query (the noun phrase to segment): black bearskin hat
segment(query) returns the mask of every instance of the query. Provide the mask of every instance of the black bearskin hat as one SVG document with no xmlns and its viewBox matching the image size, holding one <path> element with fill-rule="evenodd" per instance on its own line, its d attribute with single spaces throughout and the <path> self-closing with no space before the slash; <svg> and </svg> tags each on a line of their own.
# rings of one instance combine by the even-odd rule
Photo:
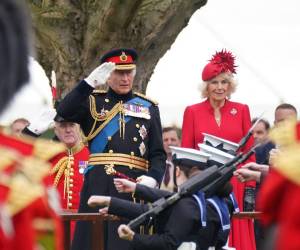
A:
<svg viewBox="0 0 300 250">
<path fill-rule="evenodd" d="M 29 44 L 29 38 L 27 18 L 27 14 L 24 13 L 25 5 L 20 3 L 23 1 L 11 0 L 1 0 L 0 3 L 0 113 L 4 110 L 6 106 L 13 97 L 16 92 L 28 81 L 29 77 L 28 66 Z"/>
</svg>

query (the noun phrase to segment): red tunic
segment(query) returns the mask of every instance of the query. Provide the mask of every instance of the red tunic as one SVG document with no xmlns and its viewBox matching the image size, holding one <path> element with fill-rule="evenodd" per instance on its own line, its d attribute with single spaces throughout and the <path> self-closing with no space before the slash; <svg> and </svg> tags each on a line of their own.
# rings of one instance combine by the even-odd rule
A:
<svg viewBox="0 0 300 250">
<path fill-rule="evenodd" d="M 87 147 L 82 144 L 74 147 L 70 150 L 71 155 L 69 159 L 69 150 L 67 150 L 58 155 L 52 160 L 54 173 L 54 180 L 58 173 L 62 170 L 62 175 L 54 181 L 60 195 L 61 200 L 63 209 L 68 210 L 77 211 L 79 207 L 80 199 L 80 192 L 82 188 L 84 176 L 80 170 L 79 165 L 83 167 L 87 165 L 89 157 L 89 151 Z M 75 224 L 73 221 L 71 224 L 71 238 L 73 237 L 73 233 L 75 228 Z M 70 166 L 67 165 L 70 160 Z"/>
<path fill-rule="evenodd" d="M 263 212 L 262 221 L 263 225 L 268 226 L 275 224 L 277 227 L 275 242 L 276 248 L 273 250 L 293 250 L 300 249 L 300 218 L 299 214 L 300 208 L 300 185 L 290 180 L 279 171 L 273 170 L 269 174 L 263 183 L 258 196 L 258 209 Z"/>
<path fill-rule="evenodd" d="M 11 208 L 10 213 L 14 233 L 9 235 L 3 234 L 4 230 L 0 233 L 0 247 L 7 250 L 16 249 L 32 250 L 36 248 L 37 235 L 37 231 L 33 224 L 36 220 L 41 218 L 46 219 L 50 219 L 54 224 L 55 249 L 59 250 L 63 249 L 62 226 L 60 219 L 55 212 L 50 206 L 48 200 L 49 197 L 47 192 L 49 181 L 48 168 L 50 165 L 47 161 L 57 154 L 61 152 L 62 148 L 60 144 L 46 142 L 40 139 L 36 140 L 29 138 L 18 138 L 5 134 L 0 131 L 0 149 L 1 153 L 0 170 L 0 176 L 9 178 L 9 182 L 0 182 L 1 201 L 3 205 L 7 205 Z M 32 178 L 31 183 L 23 182 L 22 186 L 24 190 L 18 189 L 13 183 L 21 183 L 18 176 L 26 176 L 25 180 Z M 37 187 L 41 192 L 33 195 L 30 191 L 30 187 Z M 25 192 L 23 197 L 30 198 L 25 200 L 19 199 L 23 202 L 14 203 L 18 200 L 14 197 L 22 197 L 22 192 Z M 22 175 L 20 170 L 24 171 Z M 3 176 L 4 171 L 6 175 Z"/>
<path fill-rule="evenodd" d="M 226 100 L 224 106 L 220 109 L 221 115 L 221 122 L 219 127 L 214 116 L 214 111 L 208 99 L 200 103 L 186 107 L 184 114 L 182 129 L 182 147 L 185 147 L 198 149 L 198 143 L 202 143 L 204 138 L 203 132 L 237 143 L 241 140 L 242 137 L 246 135 L 251 126 L 251 121 L 249 109 L 247 105 Z M 230 244 L 238 250 L 251 250 L 255 249 L 255 242 L 253 222 L 250 220 L 232 219 L 232 227 L 230 237 Z M 243 210 L 244 191 L 245 186 L 250 186 L 255 187 L 255 182 L 239 183 L 234 176 L 231 181 L 233 188 L 240 210 Z M 242 151 L 247 151 L 253 144 L 253 138 L 251 138 Z M 256 161 L 253 156 L 250 161 Z"/>
</svg>

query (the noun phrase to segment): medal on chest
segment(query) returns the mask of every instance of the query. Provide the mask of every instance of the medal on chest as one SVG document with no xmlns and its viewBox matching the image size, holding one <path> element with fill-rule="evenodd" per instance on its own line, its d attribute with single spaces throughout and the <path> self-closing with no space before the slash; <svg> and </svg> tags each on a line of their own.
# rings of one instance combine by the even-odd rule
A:
<svg viewBox="0 0 300 250">
<path fill-rule="evenodd" d="M 88 161 L 84 161 L 80 160 L 79 162 L 78 160 L 78 170 L 80 174 L 83 174 L 88 164 Z"/>
</svg>

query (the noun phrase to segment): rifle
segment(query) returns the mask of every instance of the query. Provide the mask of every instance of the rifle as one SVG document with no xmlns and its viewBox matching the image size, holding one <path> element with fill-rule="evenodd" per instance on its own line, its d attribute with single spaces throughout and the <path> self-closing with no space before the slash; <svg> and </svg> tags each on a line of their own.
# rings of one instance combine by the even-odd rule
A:
<svg viewBox="0 0 300 250">
<path fill-rule="evenodd" d="M 245 154 L 240 153 L 237 157 L 234 158 L 229 162 L 225 164 L 219 168 L 219 172 L 221 173 L 221 176 L 202 189 L 202 190 L 205 194 L 206 197 L 209 197 L 216 193 L 216 191 L 220 188 L 225 185 L 226 182 L 230 180 L 233 175 L 233 172 L 236 170 L 237 166 L 247 160 L 251 155 L 255 153 L 255 148 L 259 145 L 255 145 Z"/>
<path fill-rule="evenodd" d="M 219 186 L 223 183 L 228 181 L 232 176 L 234 171 L 239 164 L 248 159 L 250 155 L 254 153 L 254 146 L 250 151 L 243 155 L 242 153 L 239 154 L 229 162 L 225 164 L 221 167 L 213 166 L 194 176 L 188 180 L 181 186 L 179 191 L 167 198 L 163 197 L 153 203 L 151 208 L 146 212 L 142 214 L 128 223 L 128 226 L 133 229 L 137 227 L 143 223 L 147 220 L 157 215 L 165 209 L 180 199 L 186 196 L 191 195 L 198 191 L 202 191 L 204 190 L 209 191 L 213 189 L 212 183 Z"/>
<path fill-rule="evenodd" d="M 239 145 L 237 149 L 236 150 L 237 153 L 241 148 L 243 148 L 249 139 L 252 135 L 253 134 L 253 130 L 257 124 L 261 121 L 264 113 L 262 113 L 248 131 L 246 135 L 242 138 L 238 144 Z"/>
</svg>

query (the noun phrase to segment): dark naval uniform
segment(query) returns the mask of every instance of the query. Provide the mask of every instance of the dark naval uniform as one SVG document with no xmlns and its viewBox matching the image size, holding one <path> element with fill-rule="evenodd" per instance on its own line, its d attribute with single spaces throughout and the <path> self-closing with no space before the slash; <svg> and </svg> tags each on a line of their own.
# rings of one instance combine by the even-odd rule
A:
<svg viewBox="0 0 300 250">
<path fill-rule="evenodd" d="M 205 199 L 203 193 L 200 192 L 192 196 L 184 197 L 158 215 L 154 223 L 155 227 L 155 234 L 151 235 L 145 235 L 135 234 L 131 245 L 131 249 L 153 250 L 176 249 L 180 246 L 182 242 L 194 242 L 194 249 L 201 250 L 206 250 L 210 247 L 215 247 L 215 249 L 221 249 L 225 245 L 229 235 L 230 223 L 230 218 L 233 212 L 235 201 L 229 197 L 223 198 L 216 196 Z M 149 209 L 148 205 L 137 204 L 111 197 L 109 209 L 109 213 L 132 219 L 147 211 Z M 149 188 L 143 185 L 137 185 L 135 196 L 148 201 L 148 199 L 152 201 L 162 197 L 167 197 L 173 194 L 168 192 Z"/>
<path fill-rule="evenodd" d="M 88 208 L 87 201 L 91 195 L 107 195 L 132 200 L 131 195 L 118 193 L 113 184 L 113 177 L 106 174 L 104 167 L 108 165 L 113 165 L 115 170 L 132 178 L 136 178 L 142 175 L 147 175 L 155 179 L 158 183 L 161 181 L 164 171 L 166 158 L 162 142 L 162 133 L 159 110 L 156 104 L 143 96 L 131 91 L 127 94 L 123 95 L 119 95 L 110 88 L 107 92 L 101 91 L 96 91 L 83 80 L 74 90 L 70 92 L 60 104 L 58 110 L 58 114 L 67 119 L 80 124 L 89 142 L 90 155 L 89 164 L 85 172 L 85 178 L 81 196 L 79 212 L 98 212 L 98 208 Z M 86 222 L 79 222 L 75 232 L 72 249 L 90 249 L 91 235 L 90 224 Z M 118 238 L 117 233 L 118 222 L 108 222 L 108 227 L 106 228 L 105 241 L 106 249 L 126 249 L 127 242 Z"/>
</svg>

